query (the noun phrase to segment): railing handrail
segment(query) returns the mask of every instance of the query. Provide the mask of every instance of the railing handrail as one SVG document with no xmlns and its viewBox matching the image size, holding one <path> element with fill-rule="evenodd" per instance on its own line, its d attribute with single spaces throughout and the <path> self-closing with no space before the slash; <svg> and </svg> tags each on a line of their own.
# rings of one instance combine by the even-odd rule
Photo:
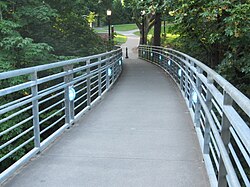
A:
<svg viewBox="0 0 250 187">
<path fill-rule="evenodd" d="M 241 92 L 234 86 L 228 81 L 222 77 L 222 76 L 212 69 L 198 60 L 186 54 L 176 50 L 169 48 L 167 48 L 167 50 L 172 51 L 176 53 L 180 54 L 186 58 L 190 59 L 203 70 L 208 74 L 210 75 L 212 79 L 216 81 L 233 99 L 241 108 L 250 118 L 250 99 Z M 159 46 L 152 46 L 152 47 L 160 49 L 166 49 L 166 48 Z M 147 46 L 145 45 L 141 45 L 141 47 Z"/>
<path fill-rule="evenodd" d="M 249 177 L 247 177 L 247 165 L 250 166 L 250 160 L 249 156 L 250 150 L 250 130 L 248 125 L 238 113 L 238 109 L 233 106 L 234 101 L 244 113 L 246 118 L 250 116 L 250 100 L 229 82 L 213 70 L 201 62 L 181 52 L 172 49 L 156 46 L 139 45 L 139 57 L 156 64 L 168 72 L 178 85 L 186 101 L 192 117 L 200 144 L 211 184 L 213 186 L 240 186 L 238 177 L 240 177 L 242 182 L 247 186 L 249 185 Z M 196 92 L 196 102 L 193 97 Z M 234 150 L 239 150 L 241 155 Z M 237 167 L 238 173 L 235 167 Z"/>
<path fill-rule="evenodd" d="M 0 73 L 0 80 L 10 78 L 14 76 L 12 75 L 19 76 L 27 74 L 34 72 L 44 71 L 46 70 L 55 68 L 63 66 L 77 63 L 90 60 L 92 59 L 96 59 L 101 57 L 109 55 L 115 52 L 121 51 L 121 49 L 120 48 L 111 51 L 95 55 L 84 57 L 67 60 L 59 61 L 60 62 L 55 62 L 48 64 L 41 65 L 30 67 L 18 69 Z"/>
</svg>

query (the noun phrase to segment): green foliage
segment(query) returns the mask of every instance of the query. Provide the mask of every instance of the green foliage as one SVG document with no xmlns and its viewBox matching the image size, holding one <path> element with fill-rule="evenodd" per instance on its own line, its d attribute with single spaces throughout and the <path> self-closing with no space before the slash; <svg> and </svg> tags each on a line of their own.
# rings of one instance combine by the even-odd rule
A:
<svg viewBox="0 0 250 187">
<path fill-rule="evenodd" d="M 123 6 L 121 1 L 120 0 L 116 0 L 113 2 L 112 9 L 112 14 L 111 16 L 112 24 L 119 24 L 132 23 L 131 14 L 131 10 L 132 12 L 131 8 Z"/>
<path fill-rule="evenodd" d="M 205 0 L 191 1 L 184 2 L 180 0 L 175 3 L 170 12 L 175 19 L 176 25 L 175 29 L 177 34 L 181 35 L 175 42 L 174 46 L 180 50 L 189 54 L 197 58 L 206 63 L 211 67 L 216 69 L 227 79 L 247 95 L 249 96 L 249 81 L 250 83 L 249 74 L 250 70 L 249 67 L 249 63 L 250 23 L 250 3 L 244 0 L 238 1 L 233 0 L 219 1 L 209 1 Z"/>
<path fill-rule="evenodd" d="M 0 2 L 0 72 L 23 68 L 53 62 L 53 61 L 69 59 L 74 57 L 85 56 L 102 52 L 106 49 L 101 39 L 97 36 L 89 26 L 87 22 L 82 15 L 88 12 L 88 7 L 85 6 L 84 2 L 77 0 L 72 1 L 60 0 L 41 1 L 39 0 L 8 0 Z M 0 172 L 4 170 L 14 162 L 19 159 L 34 146 L 33 140 L 17 152 L 1 163 Z M 27 122 L 11 130 L 0 138 L 1 145 L 12 139 L 32 126 L 32 119 Z M 0 128 L 0 132 L 10 128 L 33 115 L 30 108 L 29 110 L 15 116 L 10 120 L 1 123 Z M 33 136 L 33 129 L 14 141 L 0 151 L 0 157 L 5 155 L 29 139 Z M 5 80 L 1 80 L 0 90 L 2 89 L 27 82 L 30 78 L 26 76 L 21 76 Z M 0 106 L 28 95 L 30 95 L 30 90 L 21 90 L 21 91 L 1 97 Z M 4 119 L 28 106 L 24 106 L 8 112 L 0 116 L 0 120 Z M 47 83 L 39 86 L 39 89 L 47 88 L 53 85 L 53 83 Z M 38 76 L 44 76 L 50 72 L 41 72 Z M 52 124 L 49 120 L 47 125 Z M 42 108 L 47 106 L 41 105 Z"/>
<path fill-rule="evenodd" d="M 52 59 L 52 57 L 49 53 L 53 50 L 53 48 L 47 44 L 43 43 L 34 43 L 32 38 L 23 38 L 16 30 L 21 26 L 11 21 L 9 21 L 4 20 L 0 22 L 0 40 L 1 38 L 0 45 L 0 61 L 2 62 L 0 67 L 0 72 L 16 69 L 29 66 L 35 65 L 38 63 L 45 63 L 42 61 Z"/>
</svg>

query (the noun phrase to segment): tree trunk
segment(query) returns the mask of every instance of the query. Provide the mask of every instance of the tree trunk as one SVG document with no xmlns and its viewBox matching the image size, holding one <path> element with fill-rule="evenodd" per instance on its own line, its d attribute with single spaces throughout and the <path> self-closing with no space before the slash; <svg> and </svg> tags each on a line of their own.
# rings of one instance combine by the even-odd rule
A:
<svg viewBox="0 0 250 187">
<path fill-rule="evenodd" d="M 161 44 L 161 36 L 160 38 L 161 32 L 161 13 L 156 13 L 155 17 L 154 30 L 154 43 L 153 41 L 154 46 L 160 46 Z"/>
<path fill-rule="evenodd" d="M 2 10 L 0 5 L 0 21 L 4 20 L 3 19 Z"/>
<path fill-rule="evenodd" d="M 221 51 L 221 46 L 218 42 L 212 45 L 211 59 L 210 63 L 210 67 L 213 69 L 220 64 L 223 58 Z"/>
<path fill-rule="evenodd" d="M 100 15 L 98 15 L 97 18 L 97 27 L 100 27 Z"/>
<path fill-rule="evenodd" d="M 147 15 L 145 15 L 144 22 L 144 44 L 147 45 L 147 36 L 151 28 L 153 27 L 154 23 L 154 16 L 151 14 Z M 143 41 L 142 40 L 142 24 L 141 20 L 137 19 L 136 21 L 135 19 L 135 22 L 140 31 L 140 43 L 141 45 Z"/>
</svg>

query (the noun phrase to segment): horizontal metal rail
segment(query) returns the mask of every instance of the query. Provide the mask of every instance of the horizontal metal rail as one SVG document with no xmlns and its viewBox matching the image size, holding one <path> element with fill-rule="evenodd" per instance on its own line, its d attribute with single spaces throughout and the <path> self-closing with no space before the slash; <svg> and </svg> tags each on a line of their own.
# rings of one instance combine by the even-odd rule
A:
<svg viewBox="0 0 250 187">
<path fill-rule="evenodd" d="M 0 166 L 1 171 L 0 178 L 0 184 L 30 159 L 45 148 L 68 128 L 84 113 L 109 90 L 112 85 L 117 79 L 122 71 L 122 50 L 118 48 L 115 50 L 101 54 L 38 66 L 6 72 L 0 73 L 0 81 L 6 83 L 10 83 L 14 80 L 24 80 L 22 81 L 13 81 L 13 83 L 4 87 L 0 85 Z M 18 157 L 21 158 L 10 165 L 7 164 Z"/>
<path fill-rule="evenodd" d="M 172 49 L 154 46 L 141 45 L 139 48 L 139 57 L 157 65 L 166 71 L 178 85 L 185 99 L 191 114 L 200 144 L 211 186 L 218 186 L 222 187 L 231 186 L 250 186 L 249 180 L 250 166 L 250 119 L 250 100 L 220 75 L 201 62 L 183 53 Z"/>
</svg>

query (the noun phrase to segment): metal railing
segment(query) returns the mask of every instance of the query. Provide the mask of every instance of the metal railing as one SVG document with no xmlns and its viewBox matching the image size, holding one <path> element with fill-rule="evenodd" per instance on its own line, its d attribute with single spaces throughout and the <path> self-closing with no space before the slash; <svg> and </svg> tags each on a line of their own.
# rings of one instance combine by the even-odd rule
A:
<svg viewBox="0 0 250 187">
<path fill-rule="evenodd" d="M 0 182 L 2 182 L 14 172 L 18 168 L 25 163 L 31 158 L 45 148 L 75 122 L 77 119 L 94 105 L 118 78 L 122 70 L 122 51 L 120 48 L 109 52 L 92 56 L 70 60 L 6 72 L 0 73 L 1 88 L 0 93 L 0 164 L 2 172 L 0 175 Z"/>
<path fill-rule="evenodd" d="M 216 72 L 197 60 L 185 54 L 175 50 L 166 48 L 141 45 L 139 48 L 139 56 L 140 58 L 154 63 L 164 69 L 178 85 L 186 101 L 192 117 L 199 141 L 211 186 L 250 186 L 249 180 L 250 176 L 250 160 L 249 156 L 250 152 L 250 131 L 249 127 L 250 107 L 250 100 Z"/>
</svg>

